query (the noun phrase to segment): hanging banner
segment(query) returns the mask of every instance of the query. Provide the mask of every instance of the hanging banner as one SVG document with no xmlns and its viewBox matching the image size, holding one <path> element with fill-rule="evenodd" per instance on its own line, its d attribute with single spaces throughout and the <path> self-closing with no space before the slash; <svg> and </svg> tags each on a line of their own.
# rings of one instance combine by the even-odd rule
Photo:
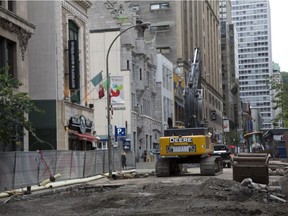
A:
<svg viewBox="0 0 288 216">
<path fill-rule="evenodd" d="M 110 87 L 111 103 L 112 107 L 114 105 L 123 105 L 124 103 L 124 98 L 123 81 L 123 76 L 111 76 L 110 79 L 111 80 Z"/>
<path fill-rule="evenodd" d="M 229 125 L 229 121 L 230 120 L 227 119 L 223 120 L 223 132 L 229 132 L 230 130 Z"/>
<path fill-rule="evenodd" d="M 69 60 L 68 58 L 69 64 L 69 89 L 79 89 L 80 85 L 80 78 L 79 59 L 79 54 L 78 41 L 76 40 L 69 40 L 68 43 L 68 48 Z"/>
</svg>

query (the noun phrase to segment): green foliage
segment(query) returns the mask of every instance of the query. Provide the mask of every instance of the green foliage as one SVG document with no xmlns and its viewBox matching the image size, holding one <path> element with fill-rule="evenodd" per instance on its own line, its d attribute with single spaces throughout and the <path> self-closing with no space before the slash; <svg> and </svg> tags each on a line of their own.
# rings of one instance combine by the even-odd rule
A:
<svg viewBox="0 0 288 216">
<path fill-rule="evenodd" d="M 1 124 L 0 131 L 0 142 L 5 143 L 9 143 L 14 140 L 16 136 L 23 136 L 23 128 L 27 129 L 28 131 L 33 133 L 33 130 L 29 121 L 28 120 L 27 116 L 30 112 L 35 111 L 40 111 L 31 101 L 27 93 L 17 91 L 22 85 L 18 80 L 8 75 L 4 74 L 0 74 L 0 126 Z"/>
<path fill-rule="evenodd" d="M 282 72 L 281 75 L 281 80 L 284 82 L 279 82 L 279 78 L 272 77 L 268 82 L 270 84 L 272 89 L 276 91 L 274 97 L 273 102 L 275 103 L 275 107 L 274 105 L 273 109 L 277 109 L 279 108 L 282 110 L 276 117 L 273 121 L 273 125 L 274 124 L 280 120 L 281 120 L 284 122 L 284 126 L 288 126 L 287 124 L 288 120 L 288 73 L 284 72 Z"/>
<path fill-rule="evenodd" d="M 240 142 L 240 133 L 236 131 L 229 131 L 231 132 L 224 133 L 225 139 L 226 144 L 229 145 L 238 145 Z"/>
</svg>

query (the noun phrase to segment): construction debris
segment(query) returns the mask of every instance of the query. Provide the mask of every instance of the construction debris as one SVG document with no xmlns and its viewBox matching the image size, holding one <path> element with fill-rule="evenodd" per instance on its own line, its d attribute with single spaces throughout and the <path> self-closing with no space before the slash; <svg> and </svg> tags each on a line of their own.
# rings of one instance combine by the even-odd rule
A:
<svg viewBox="0 0 288 216">
<path fill-rule="evenodd" d="M 112 177 L 114 180 L 119 179 L 128 179 L 135 178 L 148 177 L 149 175 L 147 173 L 143 175 L 139 175 L 136 171 L 116 171 L 118 172 L 113 172 L 112 175 Z"/>
<path fill-rule="evenodd" d="M 243 180 L 240 185 L 243 187 L 247 187 L 252 189 L 256 192 L 260 193 L 260 196 L 262 193 L 264 203 L 268 203 L 270 199 L 271 200 L 277 201 L 285 203 L 287 202 L 287 196 L 284 194 L 283 193 L 282 187 L 259 184 L 258 183 L 254 183 L 251 178 L 247 178 Z M 285 183 L 287 183 L 286 181 Z M 273 184 L 275 184 L 274 182 Z M 280 185 L 281 186 L 281 182 Z M 284 182 L 283 183 L 284 185 Z"/>
</svg>

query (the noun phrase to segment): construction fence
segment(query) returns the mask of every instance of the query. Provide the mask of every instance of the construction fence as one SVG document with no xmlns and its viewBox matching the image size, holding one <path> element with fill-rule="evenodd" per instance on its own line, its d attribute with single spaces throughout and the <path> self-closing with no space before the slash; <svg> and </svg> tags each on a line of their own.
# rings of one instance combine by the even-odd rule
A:
<svg viewBox="0 0 288 216">
<path fill-rule="evenodd" d="M 39 184 L 43 181 L 59 173 L 61 175 L 60 180 L 66 180 L 84 178 L 100 174 L 109 172 L 108 155 L 108 150 L 100 150 L 80 151 L 56 150 L 54 151 L 19 152 L 21 151 L 13 152 L 0 152 L 0 192 L 10 189 L 14 189 Z M 121 166 L 120 150 L 116 149 L 113 149 L 111 155 L 112 162 L 111 167 L 112 170 L 119 170 Z"/>
</svg>

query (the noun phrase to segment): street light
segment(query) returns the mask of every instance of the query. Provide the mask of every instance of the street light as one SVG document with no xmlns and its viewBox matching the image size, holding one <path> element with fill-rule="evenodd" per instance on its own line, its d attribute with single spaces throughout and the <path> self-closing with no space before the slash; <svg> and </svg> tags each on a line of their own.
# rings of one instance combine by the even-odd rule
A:
<svg viewBox="0 0 288 216">
<path fill-rule="evenodd" d="M 107 52 L 106 59 L 106 67 L 107 87 L 106 91 L 107 95 L 107 135 L 108 155 L 108 159 L 109 177 L 113 176 L 112 175 L 112 171 L 111 166 L 112 161 L 111 148 L 112 148 L 111 144 L 111 134 L 112 130 L 111 119 L 111 102 L 110 87 L 110 83 L 109 66 L 108 62 L 110 51 L 115 41 L 124 33 L 129 30 L 133 28 L 137 28 L 138 32 L 138 37 L 142 37 L 144 40 L 144 31 L 149 27 L 150 23 L 144 23 L 140 20 L 136 20 L 136 25 L 131 26 L 119 33 L 114 39 L 110 45 Z"/>
</svg>

